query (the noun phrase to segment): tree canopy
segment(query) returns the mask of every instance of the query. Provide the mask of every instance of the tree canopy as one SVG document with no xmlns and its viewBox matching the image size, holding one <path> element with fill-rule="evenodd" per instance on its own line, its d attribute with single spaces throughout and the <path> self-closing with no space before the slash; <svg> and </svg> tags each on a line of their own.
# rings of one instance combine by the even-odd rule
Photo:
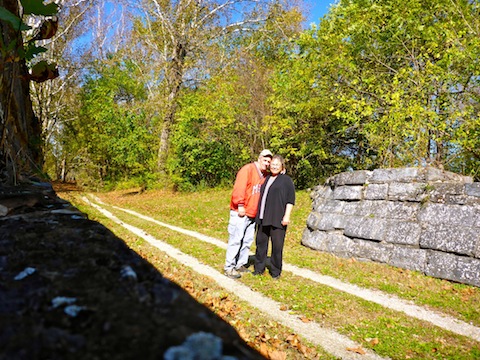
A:
<svg viewBox="0 0 480 360">
<path fill-rule="evenodd" d="M 33 107 L 43 127 L 42 137 L 46 161 L 44 171 L 54 178 L 74 178 L 85 184 L 136 181 L 144 185 L 159 182 L 185 190 L 231 184 L 240 166 L 255 159 L 262 147 L 285 156 L 288 171 L 299 188 L 307 188 L 340 171 L 384 167 L 431 165 L 478 178 L 479 160 L 480 2 L 464 0 L 440 0 L 433 2 L 406 0 L 340 0 L 320 22 L 307 29 L 301 27 L 303 19 L 301 2 L 233 0 L 172 1 L 146 0 L 121 3 L 86 1 L 62 2 L 59 9 L 59 32 L 43 45 L 49 51 L 34 56 L 31 65 L 43 60 L 59 64 L 60 76 L 47 82 L 32 83 Z"/>
</svg>

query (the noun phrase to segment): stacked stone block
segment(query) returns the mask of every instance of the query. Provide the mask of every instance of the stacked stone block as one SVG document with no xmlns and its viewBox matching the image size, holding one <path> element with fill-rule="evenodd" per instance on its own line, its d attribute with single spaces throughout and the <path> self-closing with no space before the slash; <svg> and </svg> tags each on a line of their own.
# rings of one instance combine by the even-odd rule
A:
<svg viewBox="0 0 480 360">
<path fill-rule="evenodd" d="M 325 185 L 316 187 L 312 192 L 312 210 L 307 219 L 307 226 L 302 237 L 302 244 L 313 249 L 331 253 L 344 258 L 354 258 L 384 263 L 397 267 L 418 271 L 430 276 L 473 285 L 480 286 L 480 183 L 474 183 L 471 178 L 429 167 L 416 168 L 380 169 L 370 171 L 357 171 L 340 173 L 327 180 Z"/>
</svg>

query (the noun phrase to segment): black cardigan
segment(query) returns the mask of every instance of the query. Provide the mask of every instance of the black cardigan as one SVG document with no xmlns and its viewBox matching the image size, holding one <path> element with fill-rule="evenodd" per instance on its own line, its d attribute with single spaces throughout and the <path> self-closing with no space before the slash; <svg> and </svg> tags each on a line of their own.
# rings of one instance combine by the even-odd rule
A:
<svg viewBox="0 0 480 360">
<path fill-rule="evenodd" d="M 287 175 L 280 173 L 270 187 L 266 198 L 264 214 L 262 222 L 259 218 L 261 205 L 261 201 L 264 195 L 266 185 L 271 175 L 268 176 L 261 187 L 261 191 L 256 219 L 255 218 L 257 224 L 261 223 L 266 226 L 283 227 L 281 222 L 285 213 L 286 205 L 289 204 L 295 205 L 295 188 L 292 179 Z"/>
</svg>

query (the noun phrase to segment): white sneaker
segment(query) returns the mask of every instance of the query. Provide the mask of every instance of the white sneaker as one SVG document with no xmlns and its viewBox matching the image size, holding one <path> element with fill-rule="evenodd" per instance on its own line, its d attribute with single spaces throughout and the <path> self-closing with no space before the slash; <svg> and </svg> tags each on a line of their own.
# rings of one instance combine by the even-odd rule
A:
<svg viewBox="0 0 480 360">
<path fill-rule="evenodd" d="M 225 270 L 224 274 L 228 277 L 233 279 L 237 279 L 241 277 L 241 275 L 236 269 L 232 268 L 232 269 Z"/>
</svg>

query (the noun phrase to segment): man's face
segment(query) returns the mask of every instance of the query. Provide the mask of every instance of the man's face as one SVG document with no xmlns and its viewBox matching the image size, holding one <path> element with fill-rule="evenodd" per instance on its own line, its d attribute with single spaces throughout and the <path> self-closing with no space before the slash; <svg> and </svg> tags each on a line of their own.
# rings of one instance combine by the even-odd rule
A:
<svg viewBox="0 0 480 360">
<path fill-rule="evenodd" d="M 267 156 L 268 157 L 260 156 L 259 159 L 260 169 L 261 171 L 265 171 L 270 168 L 269 167 L 271 160 L 271 158 Z"/>
</svg>

